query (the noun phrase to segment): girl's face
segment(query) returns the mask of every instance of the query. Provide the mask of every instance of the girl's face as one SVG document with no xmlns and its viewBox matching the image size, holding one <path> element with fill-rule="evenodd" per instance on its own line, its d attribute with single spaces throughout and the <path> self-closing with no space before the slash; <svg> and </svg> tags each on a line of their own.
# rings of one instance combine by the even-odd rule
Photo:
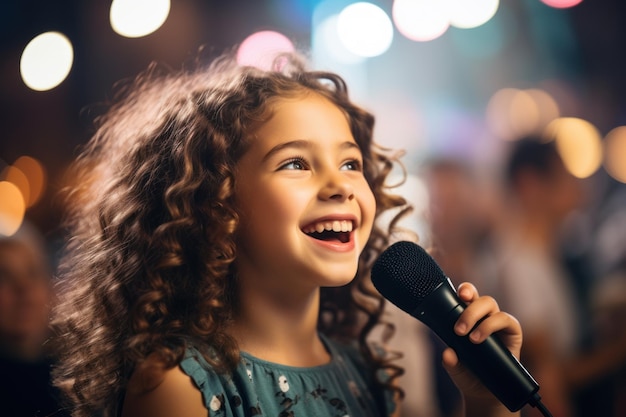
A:
<svg viewBox="0 0 626 417">
<path fill-rule="evenodd" d="M 362 154 L 352 135 L 346 116 L 337 106 L 322 96 L 312 93 L 296 98 L 279 100 L 272 106 L 273 116 L 254 132 L 250 148 L 237 165 L 236 199 L 241 215 L 239 232 L 237 267 L 240 281 L 257 282 L 260 288 L 292 291 L 299 289 L 306 291 L 321 286 L 337 286 L 349 283 L 356 275 L 359 256 L 370 235 L 375 213 L 375 198 L 362 172 Z"/>
</svg>

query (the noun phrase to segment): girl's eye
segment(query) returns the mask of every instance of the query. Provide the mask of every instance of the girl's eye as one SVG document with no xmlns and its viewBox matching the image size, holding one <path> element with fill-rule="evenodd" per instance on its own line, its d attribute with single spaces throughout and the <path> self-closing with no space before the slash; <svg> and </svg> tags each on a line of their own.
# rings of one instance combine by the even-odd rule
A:
<svg viewBox="0 0 626 417">
<path fill-rule="evenodd" d="M 305 162 L 302 158 L 293 158 L 286 162 L 278 168 L 280 169 L 278 170 L 303 170 L 307 169 L 307 166 Z"/>
<path fill-rule="evenodd" d="M 345 163 L 342 167 L 343 170 L 362 171 L 362 165 L 360 161 L 358 160 L 350 160 Z"/>
</svg>

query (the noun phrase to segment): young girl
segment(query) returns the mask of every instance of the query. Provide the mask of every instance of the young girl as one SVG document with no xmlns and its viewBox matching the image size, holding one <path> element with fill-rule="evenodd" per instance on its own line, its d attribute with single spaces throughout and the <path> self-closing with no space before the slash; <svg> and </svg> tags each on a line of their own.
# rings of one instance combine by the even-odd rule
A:
<svg viewBox="0 0 626 417">
<path fill-rule="evenodd" d="M 389 242 L 389 230 L 381 230 L 374 221 L 385 210 L 404 207 L 404 199 L 385 193 L 385 179 L 396 158 L 372 144 L 373 116 L 350 102 L 343 79 L 332 73 L 307 71 L 298 56 L 281 57 L 272 71 L 237 66 L 228 56 L 216 60 L 209 69 L 162 75 L 153 68 L 127 88 L 99 123 L 99 128 L 77 162 L 77 185 L 71 194 L 71 238 L 62 268 L 61 295 L 54 322 L 63 363 L 56 369 L 56 381 L 74 402 L 74 416 L 387 416 L 396 409 L 394 379 L 400 371 L 379 348 L 369 345 L 368 334 L 380 321 L 385 303 L 369 282 L 370 265 Z M 511 350 L 519 355 L 522 333 L 515 319 L 499 311 L 492 299 L 480 296 L 467 284 L 458 291 L 470 305 L 458 323 L 458 333 L 467 333 L 479 319 L 489 316 L 473 333 L 477 341 L 498 330 Z M 484 417 L 507 410 L 458 366 L 455 354 L 449 350 L 443 360 L 466 394 L 467 409 Z"/>
</svg>

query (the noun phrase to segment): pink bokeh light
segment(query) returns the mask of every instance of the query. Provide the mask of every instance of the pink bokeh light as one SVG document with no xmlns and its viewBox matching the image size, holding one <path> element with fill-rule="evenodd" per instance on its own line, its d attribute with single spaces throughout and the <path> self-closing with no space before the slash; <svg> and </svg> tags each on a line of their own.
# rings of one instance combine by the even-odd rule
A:
<svg viewBox="0 0 626 417">
<path fill-rule="evenodd" d="M 567 8 L 575 6 L 582 2 L 582 0 L 541 0 L 543 3 L 551 7 L 558 8 Z"/>
<path fill-rule="evenodd" d="M 292 42 L 284 35 L 278 32 L 272 31 L 261 31 L 252 34 L 245 39 L 238 48 L 237 55 L 237 61 L 239 65 L 244 65 L 257 67 L 266 70 L 271 70 L 274 64 L 274 60 L 280 53 L 293 52 L 295 48 Z"/>
</svg>

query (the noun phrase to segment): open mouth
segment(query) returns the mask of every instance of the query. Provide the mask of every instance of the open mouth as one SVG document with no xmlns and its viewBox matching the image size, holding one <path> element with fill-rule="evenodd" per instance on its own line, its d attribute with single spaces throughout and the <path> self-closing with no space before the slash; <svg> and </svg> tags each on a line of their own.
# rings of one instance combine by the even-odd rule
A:
<svg viewBox="0 0 626 417">
<path fill-rule="evenodd" d="M 323 221 L 312 224 L 302 229 L 305 234 L 319 240 L 328 241 L 332 241 L 344 243 L 348 243 L 350 240 L 351 233 L 353 229 L 353 222 L 350 220 L 334 220 L 332 221 Z"/>
</svg>

